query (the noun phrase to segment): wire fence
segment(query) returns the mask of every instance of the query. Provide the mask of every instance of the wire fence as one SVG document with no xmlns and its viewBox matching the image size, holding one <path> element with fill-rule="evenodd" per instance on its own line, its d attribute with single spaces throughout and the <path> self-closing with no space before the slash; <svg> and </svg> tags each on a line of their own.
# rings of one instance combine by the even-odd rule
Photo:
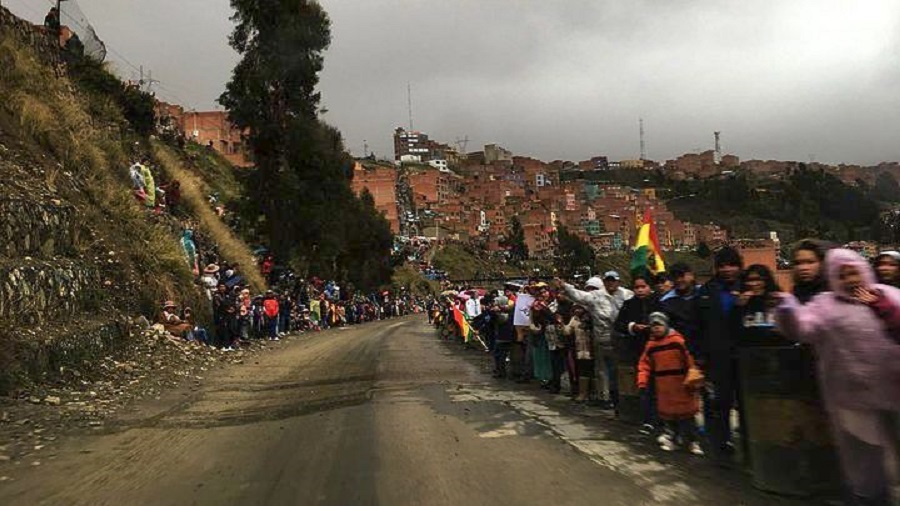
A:
<svg viewBox="0 0 900 506">
<path fill-rule="evenodd" d="M 61 26 L 66 28 L 72 33 L 72 37 L 77 37 L 83 47 L 84 55 L 88 56 L 98 61 L 102 62 L 106 59 L 107 51 L 105 43 L 101 40 L 76 0 L 59 0 L 59 18 Z"/>
</svg>

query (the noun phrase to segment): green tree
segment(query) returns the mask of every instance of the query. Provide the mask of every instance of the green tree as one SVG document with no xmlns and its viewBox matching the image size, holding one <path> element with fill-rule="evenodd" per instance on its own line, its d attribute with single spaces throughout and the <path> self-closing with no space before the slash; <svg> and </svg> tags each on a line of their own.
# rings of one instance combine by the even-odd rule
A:
<svg viewBox="0 0 900 506">
<path fill-rule="evenodd" d="M 525 238 L 524 230 L 518 216 L 513 216 L 510 222 L 509 230 L 507 236 L 503 239 L 502 245 L 507 248 L 511 260 L 515 263 L 521 263 L 528 259 L 529 254 Z"/>
<path fill-rule="evenodd" d="M 874 199 L 887 202 L 893 202 L 900 201 L 900 185 L 894 177 L 889 172 L 883 172 L 876 177 L 874 185 L 871 189 L 870 194 Z"/>
<path fill-rule="evenodd" d="M 565 226 L 560 226 L 556 233 L 556 253 L 555 257 L 556 265 L 560 272 L 566 277 L 571 277 L 579 271 L 579 269 L 585 266 L 593 267 L 596 258 L 594 250 L 584 241 L 578 236 L 569 232 Z"/>
<path fill-rule="evenodd" d="M 331 42 L 330 21 L 322 7 L 313 0 L 232 0 L 234 29 L 229 41 L 241 57 L 219 102 L 228 109 L 231 121 L 248 131 L 247 140 L 258 170 L 248 191 L 263 217 L 262 230 L 273 252 L 309 274 L 345 279 L 363 288 L 371 288 L 390 279 L 389 257 L 391 244 L 390 230 L 383 217 L 377 213 L 370 196 L 360 200 L 351 191 L 348 178 L 353 161 L 345 151 L 340 132 L 318 119 L 320 96 L 316 89 L 324 61 L 323 54 Z"/>
</svg>

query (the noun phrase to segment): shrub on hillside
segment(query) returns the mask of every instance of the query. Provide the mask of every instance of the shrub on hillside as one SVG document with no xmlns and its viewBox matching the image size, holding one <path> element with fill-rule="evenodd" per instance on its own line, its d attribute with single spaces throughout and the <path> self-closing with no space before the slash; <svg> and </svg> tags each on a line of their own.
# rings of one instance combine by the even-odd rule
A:
<svg viewBox="0 0 900 506">
<path fill-rule="evenodd" d="M 105 119 L 113 119 L 102 115 L 102 106 L 95 104 L 102 104 L 106 100 L 112 100 L 118 107 L 134 131 L 142 136 L 148 136 L 153 132 L 155 121 L 154 97 L 150 94 L 142 91 L 136 86 L 122 83 L 120 79 L 109 72 L 103 64 L 89 57 L 80 57 L 72 60 L 67 67 L 70 76 L 76 85 L 93 99 L 92 104 L 93 113 L 101 112 L 101 117 Z"/>
</svg>

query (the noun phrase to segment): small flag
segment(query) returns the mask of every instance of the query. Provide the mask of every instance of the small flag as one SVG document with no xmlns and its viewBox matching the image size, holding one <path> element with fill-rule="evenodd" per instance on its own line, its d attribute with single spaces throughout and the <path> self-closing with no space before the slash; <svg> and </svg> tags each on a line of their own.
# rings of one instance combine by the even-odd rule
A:
<svg viewBox="0 0 900 506">
<path fill-rule="evenodd" d="M 462 336 L 464 340 L 467 344 L 472 337 L 473 331 L 471 327 L 465 314 L 461 311 L 455 306 L 453 305 L 454 319 L 459 327 Z"/>
<path fill-rule="evenodd" d="M 649 274 L 654 275 L 664 272 L 666 270 L 658 240 L 656 228 L 649 211 L 646 211 L 644 216 L 642 224 L 639 229 L 630 266 L 632 276 Z"/>
</svg>

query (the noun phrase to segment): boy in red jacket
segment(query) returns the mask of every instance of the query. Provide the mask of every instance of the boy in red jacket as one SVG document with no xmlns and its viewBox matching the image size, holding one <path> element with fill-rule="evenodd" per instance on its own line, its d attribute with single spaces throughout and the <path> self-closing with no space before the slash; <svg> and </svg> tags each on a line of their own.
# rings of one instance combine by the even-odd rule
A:
<svg viewBox="0 0 900 506">
<path fill-rule="evenodd" d="M 667 433 L 659 438 L 660 447 L 665 451 L 672 451 L 683 443 L 693 455 L 703 455 L 703 451 L 696 439 L 696 426 L 694 418 L 700 409 L 696 390 L 685 385 L 685 380 L 688 370 L 694 367 L 694 361 L 686 347 L 684 337 L 669 327 L 669 318 L 664 313 L 654 312 L 649 316 L 650 336 L 638 365 L 638 386 L 643 395 L 650 381 L 654 382 L 659 418 L 666 424 Z"/>
<path fill-rule="evenodd" d="M 279 307 L 279 303 L 273 291 L 268 289 L 263 304 L 264 311 L 266 318 L 267 327 L 270 341 L 278 341 L 279 339 L 277 332 L 277 325 L 280 308 Z"/>
</svg>

